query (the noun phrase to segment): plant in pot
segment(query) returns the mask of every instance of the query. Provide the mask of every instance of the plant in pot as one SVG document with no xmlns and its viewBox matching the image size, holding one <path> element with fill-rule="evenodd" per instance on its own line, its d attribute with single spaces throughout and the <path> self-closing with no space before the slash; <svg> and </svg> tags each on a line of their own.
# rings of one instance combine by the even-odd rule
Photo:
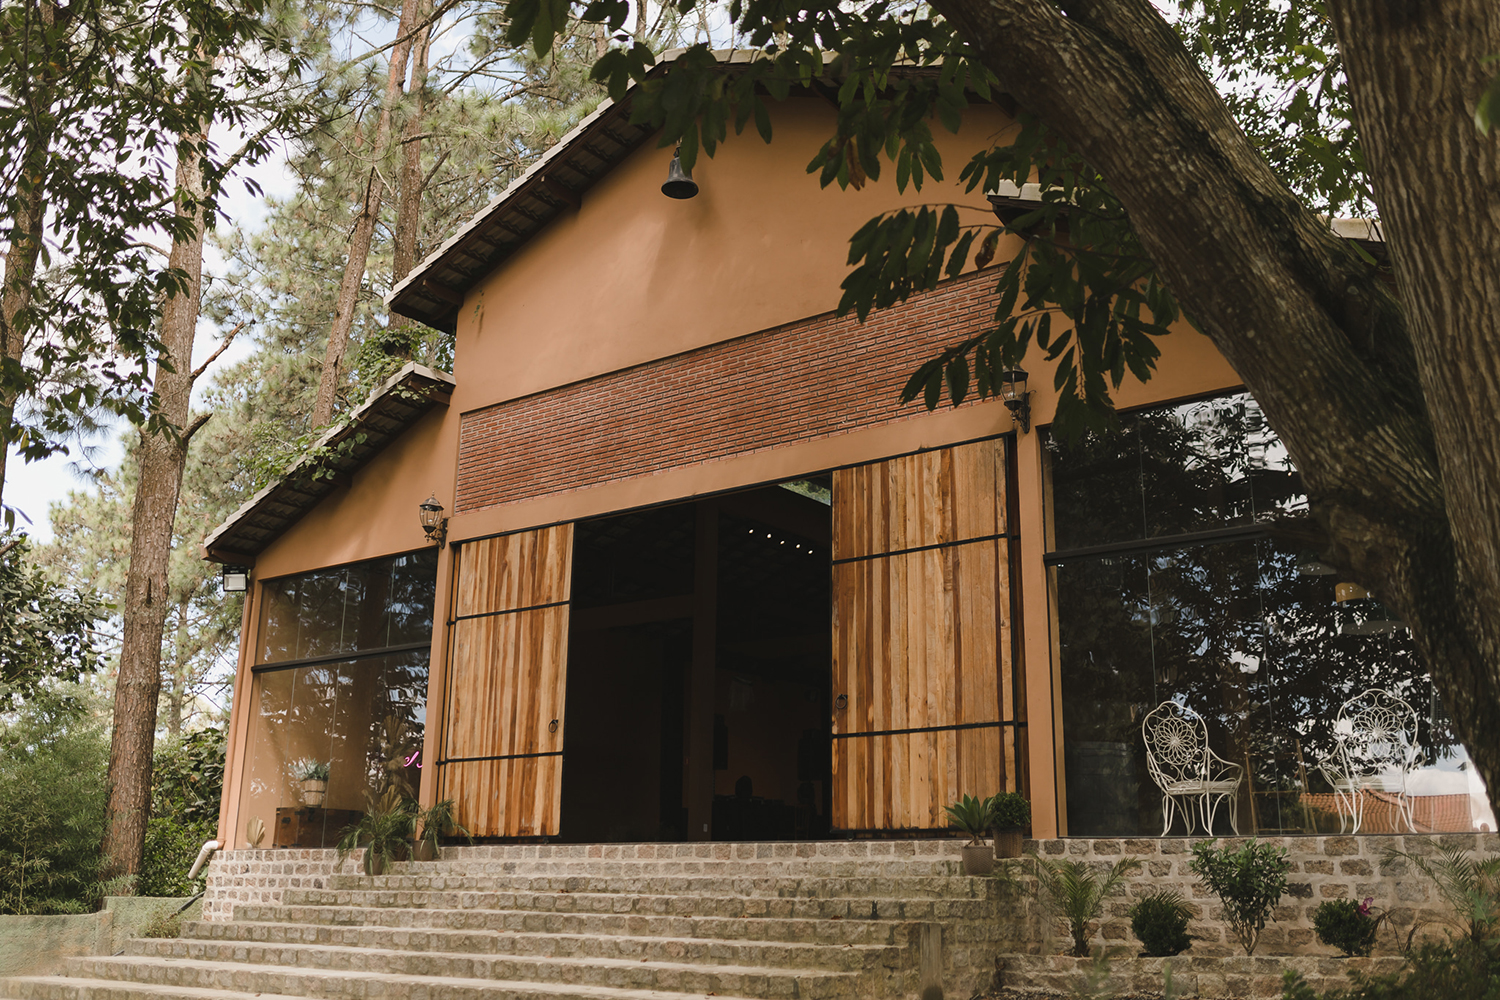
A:
<svg viewBox="0 0 1500 1000">
<path fill-rule="evenodd" d="M 322 806 L 326 793 L 330 770 L 329 763 L 308 757 L 299 759 L 292 764 L 293 777 L 301 784 L 303 803 L 310 808 L 316 808 Z"/>
<path fill-rule="evenodd" d="M 995 840 L 995 857 L 1000 858 L 1017 858 L 1021 857 L 1024 829 L 1029 825 L 1031 817 L 1029 803 L 1025 797 L 1015 792 L 999 792 L 988 800 Z"/>
<path fill-rule="evenodd" d="M 427 809 L 419 809 L 417 813 L 417 833 L 413 848 L 413 859 L 421 861 L 435 860 L 439 856 L 440 838 L 461 835 L 473 842 L 469 831 L 457 822 L 455 801 L 451 798 L 442 800 Z"/>
<path fill-rule="evenodd" d="M 370 801 L 368 811 L 355 823 L 345 828 L 337 845 L 337 854 L 340 864 L 359 847 L 364 847 L 363 869 L 367 875 L 381 875 L 387 871 L 392 861 L 402 858 L 410 851 L 419 812 L 415 803 L 405 799 L 392 791 L 379 799 Z"/>
<path fill-rule="evenodd" d="M 964 795 L 960 800 L 952 805 L 945 807 L 950 819 L 950 826 L 956 828 L 969 835 L 971 839 L 962 852 L 964 873 L 971 876 L 988 875 L 993 869 L 994 853 L 984 842 L 984 838 L 991 828 L 990 800 Z"/>
</svg>

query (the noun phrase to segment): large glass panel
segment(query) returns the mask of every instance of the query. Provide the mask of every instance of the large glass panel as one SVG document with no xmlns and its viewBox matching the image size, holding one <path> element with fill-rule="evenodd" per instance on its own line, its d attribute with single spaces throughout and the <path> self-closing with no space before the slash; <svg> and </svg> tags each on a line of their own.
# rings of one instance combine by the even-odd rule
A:
<svg viewBox="0 0 1500 1000">
<path fill-rule="evenodd" d="M 267 581 L 264 586 L 257 662 L 266 663 L 305 659 L 331 654 L 379 649 L 425 640 L 431 635 L 437 552 L 433 548 L 412 553 Z"/>
<path fill-rule="evenodd" d="M 1304 506 L 1295 475 L 1252 400 L 1242 395 L 1186 407 L 1164 407 L 1126 419 L 1123 433 L 1072 451 L 1053 445 L 1056 621 L 1061 674 L 1068 830 L 1074 836 L 1156 835 L 1163 830 L 1164 787 L 1152 777 L 1142 725 L 1150 712 L 1169 701 L 1200 717 L 1207 746 L 1239 780 L 1237 803 L 1226 801 L 1218 811 L 1214 832 L 1229 833 L 1232 810 L 1242 833 L 1330 833 L 1352 824 L 1357 804 L 1363 833 L 1495 829 L 1495 822 L 1404 628 L 1369 606 L 1356 610 L 1334 602 L 1334 577 L 1299 575 L 1299 553 L 1266 537 L 1068 558 L 1065 551 L 1105 542 L 1157 538 L 1250 521 Z M 1399 699 L 1412 711 L 1414 757 L 1403 774 L 1389 768 L 1358 788 L 1350 785 L 1338 765 L 1340 748 L 1349 745 L 1354 711 L 1345 704 L 1373 687 Z M 1178 788 L 1177 805 L 1200 812 L 1203 802 Z M 1188 832 L 1180 812 L 1170 832 Z M 1134 527 L 1122 510 L 1139 512 Z"/>
<path fill-rule="evenodd" d="M 241 803 L 241 823 L 259 817 L 267 832 L 263 847 L 286 846 L 296 830 L 306 833 L 306 823 L 329 824 L 330 829 L 313 831 L 313 844 L 304 837 L 299 846 L 331 845 L 343 826 L 389 790 L 413 798 L 420 783 L 421 750 L 426 718 L 427 651 L 410 652 L 267 671 L 257 674 L 250 738 L 251 751 Z M 308 758 L 328 764 L 329 776 L 321 809 L 308 811 L 296 764 Z"/>
</svg>

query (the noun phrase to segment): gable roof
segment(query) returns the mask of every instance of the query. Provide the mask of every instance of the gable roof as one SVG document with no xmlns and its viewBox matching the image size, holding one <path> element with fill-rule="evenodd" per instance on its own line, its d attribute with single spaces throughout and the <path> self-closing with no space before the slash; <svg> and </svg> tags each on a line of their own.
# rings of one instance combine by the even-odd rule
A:
<svg viewBox="0 0 1500 1000">
<path fill-rule="evenodd" d="M 329 429 L 287 472 L 259 491 L 203 540 L 204 558 L 223 563 L 253 564 L 255 557 L 321 500 L 342 485 L 355 472 L 435 406 L 446 405 L 456 383 L 452 375 L 410 362 L 370 394 L 365 403 L 350 413 L 347 422 Z"/>
</svg>

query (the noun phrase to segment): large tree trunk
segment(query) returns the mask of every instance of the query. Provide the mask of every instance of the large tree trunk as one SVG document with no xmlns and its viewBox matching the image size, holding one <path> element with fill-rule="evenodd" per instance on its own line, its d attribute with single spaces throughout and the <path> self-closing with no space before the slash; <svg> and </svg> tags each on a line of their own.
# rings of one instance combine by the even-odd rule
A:
<svg viewBox="0 0 1500 1000">
<path fill-rule="evenodd" d="M 165 620 L 171 601 L 168 591 L 168 568 L 175 517 L 189 441 L 197 425 L 188 424 L 193 381 L 192 350 L 200 306 L 205 217 L 197 199 L 202 195 L 202 165 L 195 145 L 180 143 L 176 182 L 184 200 L 177 211 L 192 218 L 194 238 L 173 244 L 169 265 L 186 275 L 186 287 L 164 302 L 160 338 L 164 348 L 154 371 L 154 410 L 164 427 L 155 433 L 143 428 L 138 454 L 139 476 L 132 507 L 131 553 L 125 590 L 119 672 L 115 693 L 104 853 L 108 870 L 114 875 L 134 873 L 140 869 L 150 805 L 154 741 L 161 681 L 161 655 Z M 197 136 L 195 142 L 206 143 L 206 136 Z"/>
<path fill-rule="evenodd" d="M 5 377 L 6 385 L 0 389 L 0 497 L 2 497 L 9 445 L 14 441 L 14 411 L 20 397 L 21 368 L 26 345 L 26 335 L 23 312 L 30 305 L 31 287 L 41 246 L 45 213 L 43 187 L 39 182 L 46 160 L 46 150 L 42 139 L 32 134 L 26 141 L 22 175 L 39 181 L 20 193 L 4 262 L 4 285 L 0 292 L 0 354 L 0 362 L 8 371 Z"/>
<path fill-rule="evenodd" d="M 398 208 L 393 240 L 392 286 L 399 283 L 412 271 L 417 259 L 417 247 L 420 230 L 420 212 L 424 179 L 421 167 L 421 135 L 424 127 L 425 95 L 431 28 L 430 23 L 423 26 L 413 41 L 411 77 L 408 87 L 410 97 L 409 112 L 402 129 L 401 152 L 401 168 L 398 181 Z M 425 17 L 430 4 L 424 0 L 419 0 L 419 18 Z"/>
<path fill-rule="evenodd" d="M 1042 0 L 934 0 L 1010 92 L 1102 172 L 1126 207 L 1146 248 L 1200 330 L 1211 337 L 1252 391 L 1301 470 L 1331 558 L 1402 614 L 1494 802 L 1500 792 L 1500 742 L 1489 736 L 1500 722 L 1500 590 L 1496 582 L 1500 523 L 1500 435 L 1496 435 L 1500 300 L 1496 278 L 1496 144 L 1476 142 L 1465 100 L 1477 95 L 1477 55 L 1500 50 L 1500 8 L 1490 0 L 1411 0 L 1381 5 L 1335 3 L 1360 120 L 1380 118 L 1391 131 L 1367 133 L 1376 189 L 1403 284 L 1405 314 L 1383 283 L 1281 184 L 1235 123 L 1207 79 L 1148 0 L 1068 0 L 1061 11 Z"/>
<path fill-rule="evenodd" d="M 385 190 L 380 168 L 389 150 L 394 109 L 401 96 L 419 0 L 404 0 L 397 30 L 398 41 L 391 50 L 387 85 L 370 150 L 371 165 L 367 178 L 361 207 L 351 230 L 346 265 L 335 305 L 335 312 L 328 337 L 318 391 L 311 415 L 312 427 L 321 427 L 331 421 L 342 378 L 345 357 L 369 253 Z"/>
</svg>

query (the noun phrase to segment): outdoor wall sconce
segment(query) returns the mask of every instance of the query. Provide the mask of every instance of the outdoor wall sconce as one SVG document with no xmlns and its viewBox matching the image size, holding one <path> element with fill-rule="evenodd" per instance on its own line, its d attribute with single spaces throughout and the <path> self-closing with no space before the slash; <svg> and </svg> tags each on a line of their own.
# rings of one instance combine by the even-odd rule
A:
<svg viewBox="0 0 1500 1000">
<path fill-rule="evenodd" d="M 1026 388 L 1028 374 L 1023 370 L 1016 368 L 1000 372 L 1000 381 L 1001 397 L 1023 433 L 1030 432 L 1030 418 L 1029 393 Z"/>
<path fill-rule="evenodd" d="M 225 564 L 222 568 L 222 588 L 225 593 L 242 593 L 248 591 L 248 578 L 249 570 L 246 566 Z"/>
<path fill-rule="evenodd" d="M 445 543 L 448 518 L 443 517 L 444 508 L 436 498 L 435 493 L 419 505 L 419 514 L 420 522 L 428 541 L 436 543 L 441 548 Z"/>
<path fill-rule="evenodd" d="M 1299 558 L 1297 568 L 1298 574 L 1304 576 L 1325 576 L 1335 574 L 1338 569 L 1323 561 L 1317 553 L 1307 552 Z"/>
<path fill-rule="evenodd" d="M 661 187 L 662 193 L 671 198 L 681 200 L 691 199 L 699 193 L 699 186 L 681 164 L 679 147 L 675 151 L 669 167 L 669 175 L 667 180 Z"/>
</svg>

